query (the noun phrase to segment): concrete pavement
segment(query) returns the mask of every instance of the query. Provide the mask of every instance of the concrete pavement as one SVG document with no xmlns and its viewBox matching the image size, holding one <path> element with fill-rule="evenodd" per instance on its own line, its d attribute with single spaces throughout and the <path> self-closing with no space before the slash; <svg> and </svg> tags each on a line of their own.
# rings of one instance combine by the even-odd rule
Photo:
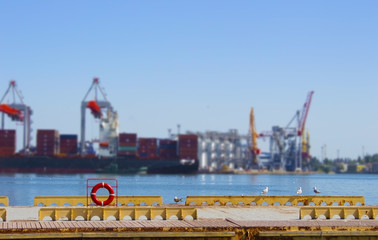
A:
<svg viewBox="0 0 378 240">
<path fill-rule="evenodd" d="M 299 207 L 291 206 L 205 206 L 198 206 L 197 209 L 198 219 L 224 219 L 228 218 L 240 220 L 299 220 Z M 38 212 L 41 207 L 17 206 L 13 206 L 11 207 L 4 207 L 7 211 L 7 221 L 38 221 Z"/>
</svg>

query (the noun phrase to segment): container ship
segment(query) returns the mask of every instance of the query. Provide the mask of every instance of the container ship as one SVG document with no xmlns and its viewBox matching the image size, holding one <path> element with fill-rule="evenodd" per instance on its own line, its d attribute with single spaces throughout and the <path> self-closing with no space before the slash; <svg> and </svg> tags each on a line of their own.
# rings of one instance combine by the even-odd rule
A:
<svg viewBox="0 0 378 240">
<path fill-rule="evenodd" d="M 0 102 L 0 110 L 2 118 L 0 133 L 0 173 L 107 173 L 122 174 L 145 173 L 158 173 L 177 174 L 196 173 L 198 169 L 198 144 L 196 135 L 184 134 L 179 134 L 168 139 L 146 138 L 138 138 L 137 133 L 119 133 L 118 115 L 104 94 L 96 77 L 81 104 L 81 128 L 80 143 L 76 134 L 61 134 L 55 129 L 38 129 L 36 135 L 36 148 L 30 146 L 31 133 L 31 108 L 24 103 L 14 81 L 10 82 L 9 87 Z M 88 109 L 99 124 L 99 138 L 95 141 L 85 141 L 85 114 Z M 16 130 L 4 128 L 4 118 L 5 114 L 13 121 L 21 122 L 24 126 L 22 150 L 16 154 Z M 86 100 L 90 92 L 94 92 L 94 97 L 90 100 Z M 93 144 L 98 144 L 97 153 L 93 148 Z M 101 93 L 104 99 L 99 99 L 97 93 Z M 5 104 L 6 96 L 13 92 Z M 15 102 L 18 97 L 19 102 Z M 9 103 L 12 99 L 14 103 Z"/>
<path fill-rule="evenodd" d="M 116 156 L 99 155 L 94 153 L 92 145 L 87 143 L 85 155 L 81 156 L 78 151 L 78 136 L 71 134 L 59 134 L 57 130 L 45 129 L 37 130 L 37 145 L 34 152 L 28 153 L 23 152 L 15 154 L 16 146 L 16 130 L 0 130 L 0 173 L 31 173 L 66 174 L 89 173 L 135 174 L 139 173 L 156 174 L 185 174 L 196 173 L 198 169 L 197 145 L 197 136 L 183 134 L 178 136 L 178 140 L 150 138 L 137 138 L 137 134 L 133 133 L 120 133 L 118 139 L 118 150 Z M 109 144 L 103 142 L 99 144 L 100 150 L 109 149 Z"/>
</svg>

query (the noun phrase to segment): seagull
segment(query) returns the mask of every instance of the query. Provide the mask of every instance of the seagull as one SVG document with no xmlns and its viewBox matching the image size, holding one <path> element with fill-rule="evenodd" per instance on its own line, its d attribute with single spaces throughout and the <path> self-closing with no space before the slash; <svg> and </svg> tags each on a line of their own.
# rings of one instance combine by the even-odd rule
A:
<svg viewBox="0 0 378 240">
<path fill-rule="evenodd" d="M 297 195 L 303 194 L 302 193 L 302 188 L 300 186 L 299 189 L 297 191 Z"/>
<path fill-rule="evenodd" d="M 267 194 L 268 192 L 268 187 L 267 187 L 260 193 L 263 194 Z"/>
<path fill-rule="evenodd" d="M 316 187 L 315 185 L 313 188 L 315 194 L 319 194 L 320 192 Z"/>
<path fill-rule="evenodd" d="M 182 198 L 178 198 L 176 195 L 174 198 L 174 201 L 175 203 L 182 202 Z"/>
</svg>

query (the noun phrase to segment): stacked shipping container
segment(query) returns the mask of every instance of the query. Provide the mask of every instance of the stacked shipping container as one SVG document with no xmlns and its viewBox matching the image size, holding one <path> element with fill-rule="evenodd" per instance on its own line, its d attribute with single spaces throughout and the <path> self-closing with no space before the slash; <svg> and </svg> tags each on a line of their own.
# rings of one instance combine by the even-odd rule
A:
<svg viewBox="0 0 378 240">
<path fill-rule="evenodd" d="M 53 156 L 58 154 L 59 152 L 59 134 L 57 130 L 37 130 L 37 155 L 42 156 Z"/>
<path fill-rule="evenodd" d="M 157 158 L 157 139 L 155 138 L 139 138 L 139 143 L 138 154 L 140 159 L 153 159 Z"/>
<path fill-rule="evenodd" d="M 16 149 L 16 131 L 14 130 L 0 130 L 0 156 L 4 157 L 11 156 L 15 153 Z"/>
<path fill-rule="evenodd" d="M 197 135 L 188 134 L 186 135 L 179 135 L 179 155 L 180 159 L 197 160 L 198 160 L 198 144 Z"/>
<path fill-rule="evenodd" d="M 118 156 L 136 156 L 137 150 L 137 134 L 133 133 L 121 133 L 119 134 L 118 143 Z"/>
<path fill-rule="evenodd" d="M 78 147 L 77 149 L 78 143 L 78 136 L 73 134 L 72 135 L 66 134 L 61 134 L 59 140 L 59 146 L 60 154 L 63 155 L 70 155 L 68 156 L 76 155 L 78 151 Z"/>
<path fill-rule="evenodd" d="M 159 153 L 160 159 L 177 159 L 177 141 L 165 139 L 161 139 L 160 141 L 159 139 Z"/>
</svg>

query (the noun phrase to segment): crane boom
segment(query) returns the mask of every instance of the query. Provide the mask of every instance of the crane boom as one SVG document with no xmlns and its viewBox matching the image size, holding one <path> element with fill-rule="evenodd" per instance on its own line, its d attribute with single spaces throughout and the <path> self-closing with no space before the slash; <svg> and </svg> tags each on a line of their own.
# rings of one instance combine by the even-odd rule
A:
<svg viewBox="0 0 378 240">
<path fill-rule="evenodd" d="M 258 134 L 256 130 L 255 125 L 254 113 L 253 108 L 251 108 L 250 115 L 250 130 L 252 141 L 252 145 L 250 150 L 251 150 L 253 161 L 253 163 L 257 163 L 257 155 L 260 154 L 260 149 L 258 149 L 257 144 L 257 140 Z"/>
<path fill-rule="evenodd" d="M 298 126 L 298 136 L 302 136 L 303 133 L 305 128 L 305 125 L 307 117 L 311 103 L 312 97 L 314 93 L 314 91 L 310 91 L 307 96 L 306 102 L 305 102 L 303 107 L 301 117 Z"/>
</svg>

